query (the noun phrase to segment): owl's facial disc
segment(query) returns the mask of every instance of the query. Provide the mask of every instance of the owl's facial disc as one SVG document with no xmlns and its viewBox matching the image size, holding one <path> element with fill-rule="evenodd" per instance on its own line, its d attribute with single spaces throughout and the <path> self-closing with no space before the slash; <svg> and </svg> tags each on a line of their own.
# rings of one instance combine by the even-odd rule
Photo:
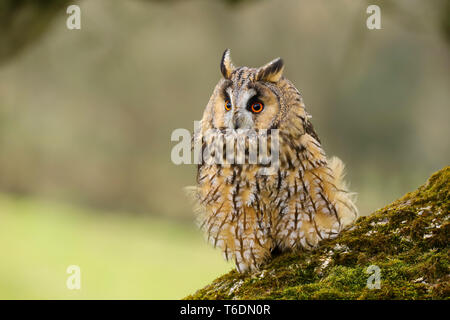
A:
<svg viewBox="0 0 450 320">
<path fill-rule="evenodd" d="M 245 67 L 233 68 L 231 74 L 226 73 L 228 78 L 223 78 L 216 87 L 216 92 L 214 96 L 212 122 L 212 127 L 219 129 L 229 129 L 233 130 L 242 129 L 264 130 L 276 128 L 280 120 L 281 98 L 281 93 L 277 83 L 269 81 L 264 77 L 275 74 L 268 71 L 273 71 L 278 64 L 270 63 L 268 68 L 258 69 Z M 263 69 L 265 73 L 261 75 Z"/>
<path fill-rule="evenodd" d="M 223 116 L 216 118 L 216 128 L 225 128 L 233 130 L 240 129 L 253 129 L 257 130 L 273 128 L 277 116 L 279 112 L 279 102 L 274 90 L 273 85 L 261 82 L 250 81 L 253 79 L 247 79 L 238 85 L 238 82 L 230 81 L 225 82 L 222 91 L 223 92 L 218 98 L 216 104 L 217 112 Z"/>
</svg>

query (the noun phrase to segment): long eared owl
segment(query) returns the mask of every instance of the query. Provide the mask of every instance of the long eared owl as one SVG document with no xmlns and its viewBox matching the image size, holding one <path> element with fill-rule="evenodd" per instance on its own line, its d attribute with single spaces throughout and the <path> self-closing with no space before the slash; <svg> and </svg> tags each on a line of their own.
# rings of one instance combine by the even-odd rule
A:
<svg viewBox="0 0 450 320">
<path fill-rule="evenodd" d="M 262 164 L 255 163 L 203 162 L 198 165 L 197 182 L 194 192 L 199 213 L 199 223 L 211 243 L 222 250 L 225 258 L 234 260 L 238 271 L 243 272 L 257 270 L 271 255 L 275 249 L 281 251 L 315 248 L 321 240 L 336 237 L 340 231 L 354 221 L 358 214 L 353 201 L 353 195 L 347 191 L 343 178 L 343 163 L 337 158 L 327 159 L 312 125 L 301 95 L 292 83 L 283 76 L 284 63 L 278 58 L 259 68 L 235 67 L 230 59 L 230 50 L 225 50 L 220 66 L 223 77 L 216 86 L 204 112 L 195 141 L 202 139 L 202 150 L 212 141 L 204 138 L 208 130 L 217 130 L 227 138 L 240 129 L 251 129 L 258 131 L 277 129 L 279 142 L 278 167 L 270 174 L 259 174 Z"/>
</svg>

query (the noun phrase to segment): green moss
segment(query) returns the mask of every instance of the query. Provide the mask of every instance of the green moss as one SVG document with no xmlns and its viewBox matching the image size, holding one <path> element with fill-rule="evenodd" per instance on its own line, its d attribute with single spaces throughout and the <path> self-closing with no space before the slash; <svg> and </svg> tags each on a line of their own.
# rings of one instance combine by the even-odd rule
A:
<svg viewBox="0 0 450 320">
<path fill-rule="evenodd" d="M 355 224 L 340 234 L 338 238 L 322 242 L 319 248 L 312 251 L 290 252 L 276 257 L 261 268 L 259 272 L 251 274 L 240 274 L 234 271 L 220 277 L 204 288 L 189 296 L 185 299 L 450 299 L 450 293 L 449 250 L 450 228 L 450 167 L 446 167 L 430 177 L 426 184 L 415 191 L 407 194 L 398 200 L 366 217 L 359 218 Z M 366 284 L 370 274 L 366 272 L 370 265 L 379 266 L 381 273 L 380 289 L 369 289 Z"/>
</svg>

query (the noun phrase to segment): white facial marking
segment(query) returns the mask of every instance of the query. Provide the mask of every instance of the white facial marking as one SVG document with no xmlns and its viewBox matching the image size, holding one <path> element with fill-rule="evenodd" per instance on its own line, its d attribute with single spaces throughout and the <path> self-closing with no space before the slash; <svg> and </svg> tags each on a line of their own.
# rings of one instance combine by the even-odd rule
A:
<svg viewBox="0 0 450 320">
<path fill-rule="evenodd" d="M 247 103 L 252 97 L 256 95 L 256 91 L 253 89 L 246 89 L 239 91 L 235 95 L 231 87 L 230 87 L 225 90 L 230 98 L 232 105 L 232 110 L 225 115 L 225 124 L 231 129 L 250 129 L 254 127 L 252 113 L 247 110 Z M 242 88 L 246 88 L 246 84 L 242 84 Z"/>
</svg>

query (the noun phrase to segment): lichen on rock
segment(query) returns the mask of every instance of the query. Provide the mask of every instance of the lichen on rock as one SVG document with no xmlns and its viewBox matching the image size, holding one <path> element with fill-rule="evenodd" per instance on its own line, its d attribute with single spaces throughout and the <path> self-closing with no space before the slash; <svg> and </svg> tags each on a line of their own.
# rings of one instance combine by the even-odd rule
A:
<svg viewBox="0 0 450 320">
<path fill-rule="evenodd" d="M 389 205 L 368 216 L 359 218 L 352 226 L 340 234 L 336 239 L 323 241 L 318 248 L 312 251 L 290 252 L 275 257 L 255 273 L 240 274 L 235 271 L 229 272 L 185 299 L 450 299 L 450 253 L 449 249 L 450 229 L 450 165 L 430 176 L 426 184 Z M 381 272 L 379 289 L 368 287 L 368 266 L 377 266 Z"/>
</svg>

